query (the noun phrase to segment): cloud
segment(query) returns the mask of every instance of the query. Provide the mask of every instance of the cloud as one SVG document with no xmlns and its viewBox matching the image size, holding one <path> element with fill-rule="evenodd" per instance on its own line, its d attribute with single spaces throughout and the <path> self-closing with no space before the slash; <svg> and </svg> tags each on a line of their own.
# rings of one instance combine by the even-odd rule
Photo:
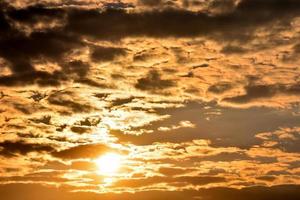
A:
<svg viewBox="0 0 300 200">
<path fill-rule="evenodd" d="M 244 104 L 259 100 L 264 98 L 269 99 L 277 95 L 284 95 L 288 96 L 289 95 L 294 95 L 299 96 L 300 94 L 300 84 L 296 83 L 298 84 L 292 85 L 283 85 L 279 84 L 275 85 L 251 85 L 251 84 L 245 87 L 245 94 L 238 96 L 223 99 L 223 101 L 233 103 L 240 104 Z"/>
<path fill-rule="evenodd" d="M 163 1 L 164 0 L 149 0 L 151 1 L 147 0 L 149 1 L 145 0 L 138 0 L 139 3 L 146 6 L 152 6 L 150 7 L 155 6 L 161 6 L 161 5 Z"/>
<path fill-rule="evenodd" d="M 299 127 L 295 127 L 291 128 L 280 128 L 280 129 L 273 132 L 265 132 L 257 134 L 256 137 L 262 140 L 263 142 L 263 146 L 266 147 L 278 148 L 286 152 L 293 152 L 297 153 L 300 152 L 299 143 L 300 145 L 300 131 Z"/>
<path fill-rule="evenodd" d="M 245 49 L 241 47 L 237 46 L 233 46 L 229 45 L 230 46 L 225 46 L 222 50 L 221 52 L 225 54 L 242 54 L 247 52 L 247 49 Z"/>
<path fill-rule="evenodd" d="M 40 144 L 34 143 L 34 144 L 24 142 L 26 141 L 6 141 L 0 142 L 0 155 L 7 157 L 11 157 L 19 155 L 25 155 L 32 152 L 36 152 L 40 153 L 45 152 L 51 152 L 55 150 L 54 148 L 49 145 L 45 144 Z"/>
<path fill-rule="evenodd" d="M 119 98 L 111 101 L 111 105 L 112 107 L 121 106 L 128 103 L 132 102 L 135 98 L 134 97 L 131 97 L 127 98 Z"/>
<path fill-rule="evenodd" d="M 76 113 L 87 112 L 89 112 L 93 110 L 93 107 L 85 102 L 81 102 L 83 101 L 78 97 L 71 91 L 56 91 L 49 95 L 49 96 L 47 99 L 47 100 L 50 104 L 59 106 Z"/>
<path fill-rule="evenodd" d="M 182 128 L 195 128 L 195 124 L 191 123 L 193 122 L 187 121 L 180 121 L 178 125 L 174 125 L 170 127 L 159 127 L 158 130 L 161 131 L 170 131 Z"/>
<path fill-rule="evenodd" d="M 237 6 L 239 1 L 237 0 L 213 0 L 215 1 L 211 1 L 209 5 L 209 9 L 212 13 L 217 14 L 221 14 L 233 12 L 236 7 Z"/>
<path fill-rule="evenodd" d="M 63 9 L 55 8 L 46 8 L 46 6 L 44 6 L 40 4 L 41 5 L 34 5 L 19 9 L 15 9 L 11 7 L 8 7 L 6 14 L 11 21 L 13 25 L 25 33 L 29 34 L 32 32 L 43 31 L 52 29 L 56 29 L 63 26 L 65 21 L 66 14 L 64 10 Z"/>
<path fill-rule="evenodd" d="M 98 193 L 105 193 L 113 199 L 133 199 L 137 198 L 162 199 L 235 199 L 243 197 L 251 199 L 272 199 L 273 194 L 278 198 L 294 191 L 293 186 L 270 187 L 283 184 L 298 184 L 299 136 L 299 73 L 298 52 L 300 2 L 295 0 L 221 0 L 196 1 L 192 0 L 157 1 L 127 0 L 118 1 L 72 0 L 63 1 L 11 0 L 0 4 L 0 70 L 0 130 L 1 134 L 0 149 L 0 168 L 1 184 L 14 183 L 39 183 L 62 186 L 51 193 L 58 199 L 88 199 L 107 198 Z M 98 174 L 93 160 L 107 152 L 124 153 L 120 148 L 127 149 L 122 166 L 116 176 L 109 180 Z M 34 194 L 47 193 L 53 189 L 34 185 L 15 185 L 21 193 L 25 187 L 39 188 Z M 7 199 L 19 198 L 19 194 L 6 192 L 3 198 L 10 195 Z M 246 186 L 261 185 L 253 190 Z M 80 192 L 75 194 L 65 193 L 66 191 Z M 51 199 L 53 195 L 42 195 Z M 110 194 L 116 191 L 123 194 Z M 32 193 L 27 192 L 28 199 Z"/>
<path fill-rule="evenodd" d="M 90 158 L 96 158 L 100 155 L 107 152 L 115 151 L 114 149 L 104 144 L 83 144 L 85 145 L 80 145 L 63 150 L 56 152 L 53 153 L 53 156 L 64 159 L 71 159 Z"/>
<path fill-rule="evenodd" d="M 103 47 L 97 46 L 99 47 L 95 47 L 91 55 L 91 57 L 94 62 L 109 61 L 114 60 L 116 57 L 126 55 L 126 50 L 125 50 L 121 48 L 107 47 Z"/>
<path fill-rule="evenodd" d="M 77 126 L 73 126 L 70 128 L 71 130 L 72 131 L 79 134 L 88 133 L 90 132 L 90 129 L 86 127 Z"/>
<path fill-rule="evenodd" d="M 127 13 L 121 10 L 114 11 L 110 10 L 101 13 L 95 10 L 85 12 L 75 11 L 70 14 L 69 23 L 66 29 L 81 34 L 93 36 L 100 39 L 120 39 L 126 37 L 142 36 L 157 37 L 190 37 L 203 35 L 208 36 L 218 35 L 223 39 L 229 39 L 234 40 L 247 38 L 254 29 L 267 24 L 276 20 L 288 20 L 299 14 L 299 2 L 292 0 L 287 1 L 281 0 L 263 2 L 259 1 L 243 0 L 237 5 L 233 11 L 226 14 L 211 16 L 205 13 L 199 13 L 183 10 L 175 10 L 153 11 L 138 13 Z M 243 29 L 244 33 L 237 31 Z M 97 23 L 99 26 L 92 26 Z M 280 7 L 280 13 L 278 11 Z"/>
<path fill-rule="evenodd" d="M 116 134 L 120 141 L 121 142 L 130 142 L 137 145 L 142 145 L 151 144 L 157 142 L 173 142 L 178 143 L 187 142 L 194 139 L 207 139 L 211 141 L 214 146 L 231 146 L 243 148 L 248 148 L 260 142 L 254 137 L 258 133 L 267 131 L 265 130 L 274 131 L 278 129 L 278 127 L 290 127 L 299 126 L 299 116 L 292 115 L 291 110 L 280 110 L 263 107 L 252 107 L 243 109 L 220 106 L 217 104 L 212 102 L 208 103 L 189 102 L 182 107 L 174 107 L 162 109 L 157 109 L 158 114 L 164 115 L 168 115 L 169 117 L 163 120 L 155 121 L 137 129 L 154 130 L 153 134 L 143 134 L 138 136 L 125 134 Z M 174 125 L 179 124 L 180 121 L 189 121 L 193 123 L 196 128 L 174 129 L 166 133 L 157 131 L 160 127 L 171 127 Z M 233 120 L 239 123 L 232 123 Z"/>
<path fill-rule="evenodd" d="M 61 17 L 65 11 L 68 15 L 68 20 L 66 30 L 68 32 L 78 33 L 92 36 L 103 39 L 118 38 L 133 36 L 168 37 L 172 36 L 183 37 L 202 35 L 211 35 L 220 33 L 232 35 L 226 38 L 233 38 L 234 35 L 240 35 L 235 29 L 239 28 L 249 30 L 264 25 L 277 19 L 282 20 L 293 18 L 299 14 L 299 2 L 295 0 L 268 0 L 263 2 L 259 1 L 243 0 L 237 4 L 232 1 L 226 1 L 227 3 L 221 3 L 217 1 L 213 1 L 212 5 L 231 5 L 226 7 L 233 7 L 232 11 L 224 14 L 211 16 L 204 12 L 199 13 L 183 10 L 172 10 L 168 9 L 161 11 L 154 10 L 137 13 L 128 13 L 122 9 L 114 10 L 109 9 L 103 12 L 95 10 L 79 10 L 74 9 L 70 11 L 46 8 L 34 6 L 14 11 L 11 15 L 17 20 L 22 16 L 22 21 L 32 21 L 37 16 Z M 280 12 L 276 12 L 280 9 Z"/>
<path fill-rule="evenodd" d="M 0 41 L 1 46 L 7 50 L 3 51 L 5 50 L 0 51 L 0 55 L 10 62 L 12 71 L 15 73 L 30 72 L 34 70 L 30 60 L 37 58 L 43 58 L 49 59 L 53 61 L 57 61 L 61 60 L 66 53 L 74 48 L 80 48 L 80 42 L 76 38 L 68 36 L 68 35 L 56 32 L 41 32 L 33 33 L 29 36 L 23 35 L 17 32 L 7 37 L 3 38 Z"/>
<path fill-rule="evenodd" d="M 54 171 L 52 172 L 42 172 L 30 173 L 24 176 L 12 176 L 4 177 L 6 176 L 0 177 L 0 183 L 5 183 L 6 181 L 10 181 L 11 183 L 16 182 L 31 182 L 48 184 L 55 183 L 53 184 L 61 183 L 69 180 L 61 176 L 64 174 L 62 171 Z"/>
<path fill-rule="evenodd" d="M 135 187 L 139 188 L 152 185 L 163 183 L 172 185 L 177 183 L 193 185 L 195 186 L 200 185 L 206 185 L 212 183 L 217 183 L 226 181 L 224 178 L 220 177 L 207 177 L 203 176 L 199 177 L 195 176 L 182 176 L 173 178 L 169 177 L 153 176 L 154 177 L 150 177 L 143 179 L 131 179 L 121 180 L 117 181 L 114 185 L 114 187 L 124 187 L 135 188 Z"/>
<path fill-rule="evenodd" d="M 11 33 L 10 35 L 0 39 L 0 44 L 5 50 L 0 51 L 0 56 L 6 59 L 13 74 L 0 77 L 0 85 L 10 86 L 21 85 L 23 84 L 28 85 L 37 84 L 42 86 L 53 85 L 60 85 L 61 82 L 71 78 L 71 73 L 81 73 L 84 71 L 78 71 L 78 67 L 72 67 L 77 63 L 73 62 L 68 63 L 64 60 L 64 56 L 73 49 L 80 48 L 82 43 L 78 39 L 61 33 L 48 31 L 49 32 L 36 32 L 27 36 L 21 33 L 15 32 Z M 53 62 L 59 63 L 63 70 L 56 70 L 52 72 L 36 70 L 33 61 L 36 59 L 44 60 L 44 62 Z M 85 70 L 86 71 L 88 70 L 87 66 Z"/>
<path fill-rule="evenodd" d="M 161 167 L 160 169 L 159 167 L 159 172 L 164 175 L 167 176 L 172 177 L 172 176 L 184 174 L 189 172 L 192 171 L 192 170 L 184 168 L 174 167 Z"/>
<path fill-rule="evenodd" d="M 142 90 L 155 90 L 164 89 L 172 87 L 176 85 L 174 81 L 161 79 L 160 75 L 157 71 L 153 70 L 152 70 L 148 73 L 147 77 L 139 79 L 135 87 Z"/>
<path fill-rule="evenodd" d="M 218 83 L 214 85 L 212 85 L 210 86 L 207 91 L 211 93 L 217 94 L 221 94 L 224 93 L 229 90 L 233 88 L 234 86 L 230 83 L 222 82 L 224 83 L 220 82 L 222 83 Z"/>
<path fill-rule="evenodd" d="M 28 85 L 37 84 L 43 86 L 56 86 L 60 85 L 60 81 L 62 80 L 64 76 L 59 72 L 55 72 L 51 74 L 47 72 L 41 72 L 31 71 L 33 72 L 28 72 L 20 74 L 17 74 L 5 76 L 0 77 L 0 84 L 3 86 L 15 86 Z"/>
<path fill-rule="evenodd" d="M 126 38 L 147 37 L 168 39 L 173 37 L 184 38 L 199 38 L 212 39 L 225 44 L 223 53 L 242 53 L 246 49 L 239 47 L 239 40 L 250 39 L 257 39 L 256 30 L 260 28 L 267 28 L 270 24 L 279 28 L 287 25 L 286 21 L 290 22 L 299 15 L 298 2 L 294 0 L 284 1 L 280 0 L 263 2 L 242 0 L 237 3 L 233 1 L 210 1 L 210 9 L 217 7 L 222 10 L 226 10 L 230 7 L 229 11 L 212 14 L 208 11 L 195 12 L 191 10 L 166 8 L 160 9 L 140 10 L 140 12 L 129 12 L 123 9 L 108 9 L 104 10 L 91 8 L 83 9 L 72 2 L 63 3 L 59 0 L 52 5 L 49 1 L 39 5 L 31 5 L 20 8 L 5 6 L 0 18 L 4 27 L 0 42 L 4 50 L 0 54 L 8 64 L 13 74 L 0 77 L 0 84 L 6 86 L 16 86 L 37 84 L 41 86 L 58 86 L 66 82 L 75 82 L 96 87 L 107 86 L 87 76 L 92 67 L 85 61 L 77 59 L 78 55 L 73 55 L 74 52 L 88 48 L 91 53 L 90 58 L 97 62 L 112 61 L 121 56 L 130 54 L 130 52 L 116 45 L 116 40 L 120 42 Z M 57 21 L 58 26 L 54 26 L 50 29 L 44 28 L 37 30 L 31 27 L 30 34 L 22 33 L 23 28 L 19 28 L 15 23 L 28 24 L 52 24 L 51 20 Z M 46 70 L 42 71 L 38 70 L 35 63 L 37 60 L 44 63 L 49 62 L 59 66 L 55 71 Z M 107 41 L 109 45 L 93 44 L 97 39 L 101 41 Z M 74 67 L 74 62 L 83 63 L 84 67 Z M 193 72 L 189 72 L 189 78 L 199 77 Z M 59 7 L 60 4 L 72 4 L 73 6 Z M 90 38 L 97 38 L 92 42 L 85 39 Z M 280 6 L 280 12 L 276 12 Z M 88 2 L 80 2 L 86 4 Z"/>
<path fill-rule="evenodd" d="M 243 189 L 214 188 L 210 189 L 202 189 L 198 191 L 193 190 L 175 191 L 150 191 L 133 193 L 113 194 L 96 194 L 85 192 L 68 193 L 66 190 L 60 190 L 56 188 L 50 188 L 34 184 L 9 184 L 0 186 L 0 195 L 6 199 L 17 200 L 21 198 L 25 200 L 34 200 L 39 199 L 42 195 L 47 200 L 62 199 L 67 200 L 96 199 L 94 200 L 116 199 L 133 200 L 142 198 L 148 200 L 153 199 L 162 200 L 168 198 L 176 200 L 180 200 L 196 198 L 201 198 L 205 200 L 213 199 L 228 200 L 237 200 L 241 198 L 249 200 L 254 198 L 258 200 L 279 200 L 285 198 L 292 200 L 296 200 L 299 195 L 299 186 L 287 185 L 271 187 L 251 187 Z M 16 193 L 16 190 L 21 192 Z"/>
</svg>

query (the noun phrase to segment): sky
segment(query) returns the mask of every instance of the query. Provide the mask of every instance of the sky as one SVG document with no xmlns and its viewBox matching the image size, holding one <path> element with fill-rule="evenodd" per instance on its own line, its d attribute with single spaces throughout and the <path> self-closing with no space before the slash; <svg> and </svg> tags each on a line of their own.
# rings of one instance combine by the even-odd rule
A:
<svg viewBox="0 0 300 200">
<path fill-rule="evenodd" d="M 0 5 L 0 197 L 6 200 L 101 200 L 163 200 L 167 199 L 180 200 L 192 199 L 211 200 L 262 200 L 299 199 L 300 193 L 300 0 L 76 0 L 1 0 Z"/>
</svg>

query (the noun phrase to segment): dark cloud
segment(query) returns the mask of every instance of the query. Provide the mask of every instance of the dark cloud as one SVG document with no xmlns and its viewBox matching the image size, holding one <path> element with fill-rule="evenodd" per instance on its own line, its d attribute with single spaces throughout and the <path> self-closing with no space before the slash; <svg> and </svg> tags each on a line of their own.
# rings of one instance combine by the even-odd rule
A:
<svg viewBox="0 0 300 200">
<path fill-rule="evenodd" d="M 98 82 L 92 79 L 86 77 L 82 77 L 78 79 L 73 80 L 77 83 L 79 83 L 87 85 L 92 87 L 103 88 L 112 88 L 113 86 L 106 83 L 104 83 Z"/>
<path fill-rule="evenodd" d="M 81 47 L 81 42 L 76 38 L 63 33 L 49 31 L 45 32 L 36 32 L 28 36 L 16 31 L 5 37 L 0 37 L 0 46 L 2 47 L 0 51 L 0 57 L 4 58 L 8 62 L 9 66 L 13 73 L 12 75 L 4 76 L 0 77 L 0 85 L 10 86 L 28 84 L 37 84 L 42 86 L 51 85 L 59 85 L 61 81 L 71 78 L 65 73 L 70 71 L 70 68 L 59 70 L 55 70 L 54 72 L 40 71 L 36 70 L 32 62 L 35 59 L 43 60 L 44 62 L 48 61 L 56 63 L 67 66 L 69 65 L 64 64 L 64 56 L 72 50 Z M 75 68 L 74 72 L 78 72 Z"/>
<path fill-rule="evenodd" d="M 236 152 L 230 152 L 232 153 L 226 152 L 222 152 L 215 155 L 208 156 L 202 157 L 204 158 L 198 158 L 196 157 L 191 159 L 194 161 L 203 161 L 224 162 L 228 162 L 244 160 L 251 160 L 251 158 L 249 156 L 242 152 L 238 152 L 238 151 Z"/>
<path fill-rule="evenodd" d="M 38 91 L 32 91 L 32 94 L 29 98 L 34 100 L 35 102 L 39 102 L 45 98 L 47 97 L 47 95 Z"/>
<path fill-rule="evenodd" d="M 270 181 L 271 182 L 275 180 L 277 178 L 274 176 L 259 176 L 261 177 L 257 177 L 256 179 L 266 181 Z"/>
<path fill-rule="evenodd" d="M 51 104 L 67 108 L 71 111 L 77 113 L 85 112 L 89 112 L 94 109 L 93 108 L 91 105 L 89 105 L 85 102 L 76 101 L 74 93 L 69 91 L 59 91 L 52 93 L 47 99 L 47 101 Z"/>
<path fill-rule="evenodd" d="M 176 85 L 174 81 L 170 80 L 161 79 L 161 75 L 155 70 L 151 70 L 148 74 L 147 77 L 139 79 L 135 86 L 137 88 L 143 90 L 155 90 L 164 89 L 172 87 Z"/>
<path fill-rule="evenodd" d="M 79 82 L 85 78 L 89 69 L 89 64 L 79 60 L 69 61 L 64 60 L 66 53 L 81 47 L 80 42 L 75 39 L 62 36 L 62 38 L 54 33 L 52 34 L 48 32 L 36 37 L 32 35 L 28 39 L 26 35 L 13 40 L 6 40 L 4 45 L 5 49 L 0 50 L 0 55 L 9 61 L 13 74 L 11 75 L 0 77 L 0 84 L 7 86 L 19 86 L 25 84 L 37 84 L 41 86 L 49 86 L 47 85 L 58 86 L 63 82 L 72 79 Z M 45 61 L 51 61 L 59 64 L 61 69 L 51 72 L 35 70 L 32 61 L 34 59 L 45 59 Z"/>
<path fill-rule="evenodd" d="M 162 0 L 138 0 L 138 3 L 145 6 L 155 7 L 156 6 L 160 6 L 162 5 L 164 1 Z"/>
<path fill-rule="evenodd" d="M 51 116 L 47 116 L 49 115 L 45 116 L 44 116 L 40 118 L 35 118 L 30 120 L 36 123 L 42 123 L 48 125 L 52 124 L 51 123 Z"/>
<path fill-rule="evenodd" d="M 119 98 L 111 101 L 111 107 L 120 106 L 124 105 L 131 102 L 135 99 L 134 97 L 130 97 L 128 98 Z"/>
<path fill-rule="evenodd" d="M 142 36 L 159 37 L 190 37 L 203 35 L 210 37 L 218 38 L 222 40 L 227 39 L 236 40 L 248 38 L 252 31 L 261 26 L 266 25 L 271 22 L 283 20 L 283 22 L 299 15 L 300 9 L 299 10 L 300 3 L 296 0 L 269 0 L 265 1 L 253 0 L 242 0 L 231 12 L 224 14 L 211 16 L 206 13 L 195 12 L 183 10 L 176 10 L 168 9 L 161 11 L 154 10 L 140 13 L 128 13 L 122 10 L 108 10 L 104 12 L 100 12 L 96 10 L 83 11 L 76 11 L 70 12 L 69 18 L 69 22 L 66 29 L 72 32 L 95 37 L 101 39 L 120 39 L 126 37 Z"/>
<path fill-rule="evenodd" d="M 75 60 L 64 64 L 62 70 L 62 72 L 68 74 L 70 76 L 72 74 L 76 75 L 80 78 L 84 78 L 87 74 L 89 70 L 90 67 L 89 64 L 80 60 Z"/>
<path fill-rule="evenodd" d="M 66 78 L 61 72 L 57 71 L 51 73 L 40 71 L 28 71 L 30 72 L 18 73 L 11 75 L 4 76 L 0 76 L 0 85 L 7 86 L 17 86 L 28 85 L 37 84 L 41 86 L 59 86 L 62 80 L 66 80 Z"/>
<path fill-rule="evenodd" d="M 0 17 L 0 25 L 2 29 L 7 31 L 0 33 L 0 46 L 2 47 L 0 51 L 0 56 L 6 60 L 13 74 L 0 77 L 0 85 L 11 86 L 27 84 L 37 84 L 41 86 L 46 86 L 50 85 L 55 86 L 60 85 L 62 81 L 77 79 L 79 83 L 86 75 L 89 69 L 89 65 L 88 64 L 78 60 L 72 61 L 67 60 L 66 56 L 75 50 L 82 48 L 84 44 L 79 36 L 75 36 L 60 29 L 53 28 L 48 30 L 36 31 L 33 29 L 31 34 L 24 33 L 16 27 L 12 27 L 9 22 L 8 19 L 13 23 L 17 21 L 21 23 L 47 23 L 40 20 L 46 17 L 50 19 L 56 18 L 61 19 L 68 13 L 63 9 L 53 9 L 36 6 L 18 10 L 16 9 L 8 9 L 6 13 L 1 12 Z M 58 64 L 61 69 L 53 72 L 41 71 L 36 70 L 34 64 L 34 60 L 42 61 L 43 63 L 50 62 Z M 109 56 L 105 59 L 114 58 Z"/>
<path fill-rule="evenodd" d="M 246 50 L 245 48 L 238 46 L 229 45 L 224 47 L 223 48 L 221 51 L 221 53 L 228 54 L 242 54 L 247 52 L 247 48 Z"/>
<path fill-rule="evenodd" d="M 160 169 L 159 167 L 159 172 L 164 175 L 167 176 L 171 176 L 178 175 L 190 172 L 191 170 L 183 168 L 169 167 L 161 167 Z"/>
<path fill-rule="evenodd" d="M 224 19 L 220 19 L 210 17 L 203 13 L 194 13 L 189 11 L 177 10 L 152 11 L 141 13 L 130 13 L 120 10 L 108 10 L 104 12 L 101 12 L 94 10 L 84 12 L 80 11 L 74 11 L 70 13 L 69 22 L 66 28 L 69 31 L 83 35 L 86 35 L 105 40 L 114 39 L 121 39 L 127 37 L 143 36 L 158 37 L 190 37 L 200 35 L 206 35 L 215 31 L 227 30 L 232 28 L 226 28 L 227 25 L 232 25 Z"/>
<path fill-rule="evenodd" d="M 10 63 L 12 71 L 17 74 L 26 72 L 30 72 L 34 71 L 34 67 L 32 65 L 32 59 L 44 58 L 51 61 L 55 62 L 61 60 L 66 53 L 75 48 L 79 48 L 80 44 L 77 38 L 69 36 L 68 34 L 62 34 L 62 33 L 47 31 L 49 32 L 39 32 L 33 33 L 29 36 L 24 35 L 20 33 L 15 33 L 9 37 L 1 38 L 0 41 L 1 48 L 0 52 L 0 56 L 6 59 Z"/>
<path fill-rule="evenodd" d="M 90 132 L 91 129 L 86 127 L 77 126 L 73 126 L 69 129 L 72 129 L 70 130 L 76 133 L 81 134 Z"/>
<path fill-rule="evenodd" d="M 63 150 L 58 152 L 54 152 L 53 155 L 53 156 L 64 159 L 71 159 L 90 158 L 96 158 L 100 155 L 106 152 L 110 152 L 115 150 L 111 148 L 104 144 L 87 144 L 85 145 L 80 145 Z"/>
<path fill-rule="evenodd" d="M 230 83 L 222 82 L 224 83 L 219 83 L 215 85 L 211 85 L 208 89 L 207 91 L 211 93 L 217 94 L 221 94 L 233 88 L 233 85 Z"/>
<path fill-rule="evenodd" d="M 77 125 L 90 127 L 91 126 L 96 126 L 100 123 L 101 119 L 101 118 L 97 116 L 98 117 L 91 117 L 85 118 L 85 119 L 80 121 L 76 123 Z"/>
<path fill-rule="evenodd" d="M 32 6 L 21 9 L 17 9 L 9 7 L 0 11 L 0 44 L 1 48 L 0 53 L 0 57 L 5 58 L 14 74 L 10 76 L 0 77 L 0 84 L 7 86 L 26 84 L 53 85 L 59 85 L 61 81 L 71 78 L 68 73 L 72 74 L 77 73 L 83 75 L 87 73 L 88 69 L 79 71 L 75 68 L 67 67 L 65 57 L 69 52 L 87 45 L 83 42 L 82 37 L 88 36 L 104 40 L 117 40 L 129 37 L 143 36 L 156 37 L 188 37 L 205 36 L 219 40 L 243 40 L 252 36 L 252 32 L 258 27 L 265 26 L 272 22 L 282 22 L 280 26 L 288 26 L 290 20 L 300 14 L 300 2 L 296 0 L 268 0 L 264 1 L 254 0 L 242 0 L 231 12 L 215 15 L 210 15 L 204 12 L 195 12 L 184 10 L 167 9 L 138 12 L 130 12 L 120 9 L 107 9 L 103 11 L 92 9 L 60 8 L 52 8 L 40 5 Z M 63 25 L 48 30 L 34 31 L 28 35 L 16 27 L 11 25 L 15 22 L 29 24 L 44 23 L 53 19 L 57 20 Z M 106 61 L 115 59 L 116 56 L 125 55 L 125 49 L 109 47 L 99 47 L 94 49 L 91 56 L 94 61 Z M 63 69 L 52 73 L 36 71 L 32 61 L 37 59 L 54 62 L 59 64 Z M 232 46 L 227 46 L 223 51 L 229 53 L 244 52 L 242 50 Z M 78 82 L 86 83 L 85 79 L 79 79 Z M 141 2 L 148 5 L 149 2 Z"/>
<path fill-rule="evenodd" d="M 49 145 L 45 144 L 29 143 L 19 140 L 21 141 L 4 141 L 0 143 L 0 155 L 7 157 L 11 157 L 19 155 L 25 155 L 32 152 L 51 152 L 55 150 L 54 148 Z"/>
<path fill-rule="evenodd" d="M 221 13 L 227 13 L 231 12 L 235 9 L 236 5 L 236 3 L 239 1 L 237 0 L 215 0 L 211 1 L 211 2 L 209 6 L 209 10 L 214 13 L 220 14 Z"/>
<path fill-rule="evenodd" d="M 9 31 L 11 27 L 10 25 L 6 19 L 6 18 L 3 12 L 0 12 L 0 32 L 1 36 L 7 35 L 4 33 L 8 32 L 8 29 Z M 0 5 L 0 9 L 3 9 L 3 6 Z"/>
<path fill-rule="evenodd" d="M 300 95 L 300 84 L 291 85 L 287 85 L 278 84 L 274 85 L 249 85 L 245 87 L 245 94 L 238 96 L 223 99 L 223 101 L 240 104 L 249 103 L 262 98 L 271 98 L 275 96 L 276 95 L 281 95 L 279 94 L 286 95 Z"/>
<path fill-rule="evenodd" d="M 34 25 L 32 24 L 40 23 L 41 21 L 45 23 L 53 21 L 55 19 L 62 21 L 63 21 L 66 15 L 66 13 L 63 9 L 57 8 L 52 8 L 46 7 L 40 4 L 36 4 L 38 5 L 30 6 L 25 8 L 19 9 L 9 8 L 7 11 L 7 15 L 11 20 L 16 21 L 22 23 L 29 24 Z"/>
<path fill-rule="evenodd" d="M 92 60 L 96 62 L 105 61 L 110 61 L 117 57 L 118 56 L 126 55 L 126 51 L 125 50 L 121 48 L 109 47 L 103 47 L 97 46 L 99 47 L 94 48 L 93 53 L 91 55 Z"/>
<path fill-rule="evenodd" d="M 291 61 L 289 62 L 293 61 L 292 62 L 297 60 L 299 58 L 300 52 L 300 44 L 295 44 L 292 49 L 292 52 L 288 52 L 288 51 L 283 54 L 282 59 L 283 61 L 287 62 Z"/>
</svg>

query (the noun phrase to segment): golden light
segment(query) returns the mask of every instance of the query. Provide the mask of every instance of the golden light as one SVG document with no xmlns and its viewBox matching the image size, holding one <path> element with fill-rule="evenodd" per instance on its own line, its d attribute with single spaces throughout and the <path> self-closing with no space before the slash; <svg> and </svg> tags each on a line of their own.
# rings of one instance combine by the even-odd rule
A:
<svg viewBox="0 0 300 200">
<path fill-rule="evenodd" d="M 107 153 L 99 158 L 95 161 L 98 167 L 98 173 L 102 175 L 111 176 L 115 174 L 119 169 L 121 165 L 122 157 L 121 155 L 114 153 Z"/>
</svg>

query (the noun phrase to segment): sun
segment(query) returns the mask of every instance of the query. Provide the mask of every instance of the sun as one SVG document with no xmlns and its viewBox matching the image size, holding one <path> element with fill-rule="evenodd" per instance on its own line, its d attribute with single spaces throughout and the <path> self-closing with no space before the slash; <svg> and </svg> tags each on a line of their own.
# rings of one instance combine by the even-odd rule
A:
<svg viewBox="0 0 300 200">
<path fill-rule="evenodd" d="M 98 167 L 98 173 L 102 175 L 108 176 L 112 176 L 113 175 L 118 171 L 121 165 L 122 157 L 121 155 L 114 153 L 108 153 L 100 157 L 95 161 Z"/>
</svg>

